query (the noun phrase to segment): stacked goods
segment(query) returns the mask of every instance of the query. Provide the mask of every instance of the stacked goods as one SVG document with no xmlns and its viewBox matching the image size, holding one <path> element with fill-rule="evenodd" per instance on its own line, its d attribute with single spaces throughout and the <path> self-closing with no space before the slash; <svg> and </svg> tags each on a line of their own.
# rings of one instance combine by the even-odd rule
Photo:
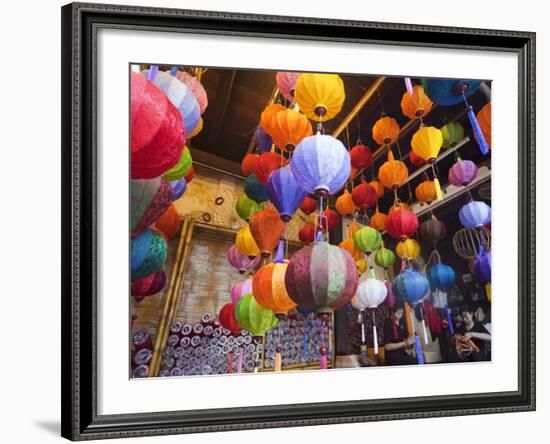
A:
<svg viewBox="0 0 550 444">
<path fill-rule="evenodd" d="M 132 337 L 131 369 L 131 378 L 142 378 L 147 377 L 149 369 L 149 363 L 152 357 L 152 350 L 153 346 L 151 334 L 146 330 L 138 330 Z"/>
</svg>

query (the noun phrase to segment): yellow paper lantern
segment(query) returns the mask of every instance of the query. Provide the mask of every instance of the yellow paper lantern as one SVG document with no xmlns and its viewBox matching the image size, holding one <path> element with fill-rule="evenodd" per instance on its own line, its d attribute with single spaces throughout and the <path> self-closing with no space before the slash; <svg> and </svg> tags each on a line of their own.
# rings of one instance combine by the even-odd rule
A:
<svg viewBox="0 0 550 444">
<path fill-rule="evenodd" d="M 202 117 L 201 117 L 198 124 L 188 137 L 188 139 L 190 139 L 198 134 L 202 131 L 204 122 Z"/>
<path fill-rule="evenodd" d="M 271 309 L 277 315 L 284 315 L 291 309 L 297 306 L 290 298 L 288 294 L 284 283 L 286 270 L 289 264 L 285 262 L 278 262 L 272 263 L 260 268 L 254 275 L 252 281 L 252 290 L 255 300 L 263 307 Z"/>
<path fill-rule="evenodd" d="M 396 249 L 396 253 L 398 257 L 402 258 L 407 258 L 408 260 L 412 260 L 419 256 L 421 248 L 417 241 L 414 239 L 409 238 L 398 242 Z"/>
<path fill-rule="evenodd" d="M 309 118 L 316 121 L 324 121 L 334 118 L 340 111 L 345 99 L 344 83 L 338 74 L 302 73 L 297 81 L 295 91 L 295 99 L 301 111 Z"/>
<path fill-rule="evenodd" d="M 372 135 L 374 140 L 380 145 L 387 145 L 392 143 L 398 138 L 400 131 L 399 125 L 395 119 L 387 116 L 383 117 L 376 122 L 372 129 Z"/>
<path fill-rule="evenodd" d="M 369 267 L 368 262 L 364 259 L 360 259 L 356 261 L 357 268 L 359 273 L 361 274 L 365 272 L 368 268 Z"/>
<path fill-rule="evenodd" d="M 249 258 L 253 258 L 259 255 L 260 251 L 251 233 L 249 226 L 247 225 L 239 230 L 237 234 L 235 243 L 240 253 L 249 257 Z"/>
<path fill-rule="evenodd" d="M 432 165 L 432 169 L 434 176 L 434 183 L 437 200 L 442 200 L 442 194 L 440 184 L 433 165 L 436 160 L 443 143 L 443 136 L 441 131 L 435 127 L 421 126 L 412 137 L 411 144 L 412 151 L 419 157 L 425 160 Z"/>
<path fill-rule="evenodd" d="M 403 95 L 401 103 L 401 108 L 404 115 L 411 119 L 418 118 L 429 112 L 432 107 L 433 103 L 425 93 L 423 87 L 419 85 L 413 87 L 413 92 L 412 96 L 407 90 Z"/>
</svg>

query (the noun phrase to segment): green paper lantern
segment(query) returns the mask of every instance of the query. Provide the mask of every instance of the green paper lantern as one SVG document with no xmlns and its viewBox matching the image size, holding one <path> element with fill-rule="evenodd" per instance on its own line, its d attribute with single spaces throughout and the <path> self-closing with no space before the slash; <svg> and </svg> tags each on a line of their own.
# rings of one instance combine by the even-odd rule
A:
<svg viewBox="0 0 550 444">
<path fill-rule="evenodd" d="M 185 176 L 189 171 L 192 165 L 192 158 L 189 149 L 186 147 L 184 147 L 180 159 L 176 165 L 166 172 L 164 173 L 163 177 L 169 181 L 179 180 Z"/>
<path fill-rule="evenodd" d="M 457 122 L 452 122 L 447 124 L 441 128 L 441 132 L 443 137 L 443 142 L 442 146 L 446 149 L 453 147 L 459 142 L 464 139 L 464 128 Z"/>
<path fill-rule="evenodd" d="M 244 194 L 238 198 L 236 205 L 236 211 L 239 216 L 244 220 L 248 221 L 253 214 L 259 211 L 264 209 L 264 203 L 259 204 L 254 201 Z"/>
<path fill-rule="evenodd" d="M 375 264 L 385 269 L 386 269 L 393 265 L 395 261 L 396 257 L 393 251 L 382 246 L 377 252 L 375 256 Z"/>
<path fill-rule="evenodd" d="M 375 229 L 371 227 L 364 227 L 359 230 L 354 234 L 353 238 L 354 242 L 358 249 L 368 254 L 369 254 L 376 250 L 380 247 L 382 239 L 380 233 Z"/>
<path fill-rule="evenodd" d="M 254 336 L 259 337 L 263 337 L 269 331 L 278 325 L 278 320 L 275 316 L 274 312 L 270 309 L 265 308 L 256 302 L 251 292 L 245 295 L 237 302 L 235 310 L 235 316 L 240 326 L 249 332 Z"/>
</svg>

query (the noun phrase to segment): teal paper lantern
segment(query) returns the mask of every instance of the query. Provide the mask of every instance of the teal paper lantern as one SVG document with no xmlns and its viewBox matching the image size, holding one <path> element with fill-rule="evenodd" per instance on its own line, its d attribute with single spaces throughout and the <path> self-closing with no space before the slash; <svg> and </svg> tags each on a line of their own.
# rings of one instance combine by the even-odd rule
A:
<svg viewBox="0 0 550 444">
<path fill-rule="evenodd" d="M 158 231 L 151 229 L 147 229 L 131 241 L 131 281 L 135 280 L 151 274 L 161 269 L 166 259 L 167 253 L 167 244 L 165 239 Z"/>
</svg>

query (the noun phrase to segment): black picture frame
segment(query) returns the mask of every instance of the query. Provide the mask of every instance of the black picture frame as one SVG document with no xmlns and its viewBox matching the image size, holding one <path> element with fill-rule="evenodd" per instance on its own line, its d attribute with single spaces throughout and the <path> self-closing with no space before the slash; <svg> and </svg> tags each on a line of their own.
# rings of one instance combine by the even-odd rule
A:
<svg viewBox="0 0 550 444">
<path fill-rule="evenodd" d="M 511 31 L 336 20 L 316 18 L 272 16 L 95 4 L 73 3 L 62 8 L 62 309 L 62 437 L 77 440 L 324 424 L 524 411 L 535 410 L 535 33 Z M 97 414 L 96 357 L 96 176 L 96 32 L 101 27 L 136 30 L 207 33 L 211 34 L 271 37 L 361 43 L 394 44 L 429 47 L 511 52 L 517 54 L 519 65 L 519 184 L 519 233 L 518 378 L 518 391 L 448 396 L 435 396 L 369 401 L 347 401 L 324 403 L 163 412 L 101 416 Z"/>
</svg>

